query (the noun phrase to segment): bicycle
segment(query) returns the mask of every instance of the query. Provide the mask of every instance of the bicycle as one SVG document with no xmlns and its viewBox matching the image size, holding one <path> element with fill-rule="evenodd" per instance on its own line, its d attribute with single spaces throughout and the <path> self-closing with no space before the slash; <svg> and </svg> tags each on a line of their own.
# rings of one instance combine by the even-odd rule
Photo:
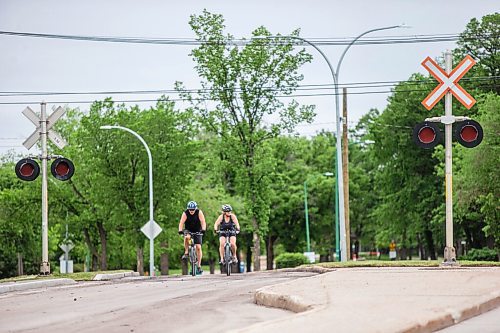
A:
<svg viewBox="0 0 500 333">
<path fill-rule="evenodd" d="M 188 250 L 188 255 L 189 261 L 191 265 L 191 275 L 195 277 L 198 269 L 197 261 L 198 262 L 196 251 L 196 247 L 194 241 L 193 236 L 203 236 L 203 232 L 192 232 L 185 230 L 184 231 L 184 237 L 188 234 L 192 235 L 191 236 L 189 241 Z"/>
<path fill-rule="evenodd" d="M 234 236 L 240 232 L 237 230 L 220 230 L 216 232 L 221 236 L 224 236 L 226 240 L 224 247 L 224 251 L 223 264 L 226 268 L 226 272 L 227 276 L 230 276 L 231 272 L 231 266 L 233 262 L 232 257 L 231 247 L 230 240 L 230 236 Z"/>
</svg>

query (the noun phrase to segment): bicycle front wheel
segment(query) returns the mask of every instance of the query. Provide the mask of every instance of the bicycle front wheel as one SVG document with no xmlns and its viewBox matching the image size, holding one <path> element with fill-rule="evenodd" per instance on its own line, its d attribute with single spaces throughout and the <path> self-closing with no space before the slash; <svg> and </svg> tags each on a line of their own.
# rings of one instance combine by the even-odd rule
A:
<svg viewBox="0 0 500 333">
<path fill-rule="evenodd" d="M 195 249 L 191 247 L 190 249 L 189 258 L 190 256 L 191 270 L 191 274 L 192 276 L 196 276 L 197 264 L 197 259 L 195 251 Z"/>
<path fill-rule="evenodd" d="M 230 246 L 226 246 L 225 249 L 225 256 L 226 272 L 227 276 L 230 276 L 231 272 L 231 263 L 232 257 L 231 253 Z"/>
</svg>

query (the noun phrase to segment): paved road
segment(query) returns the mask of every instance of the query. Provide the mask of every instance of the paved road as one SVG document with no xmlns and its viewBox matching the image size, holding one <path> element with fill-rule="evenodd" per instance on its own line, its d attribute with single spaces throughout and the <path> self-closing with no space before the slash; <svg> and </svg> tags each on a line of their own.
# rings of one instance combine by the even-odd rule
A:
<svg viewBox="0 0 500 333">
<path fill-rule="evenodd" d="M 165 277 L 154 279 L 132 279 L 109 282 L 87 282 L 72 286 L 45 288 L 15 292 L 0 295 L 0 332 L 171 332 L 175 331 L 190 332 L 221 332 L 248 326 L 255 323 L 295 315 L 287 311 L 258 306 L 253 303 L 253 294 L 256 289 L 265 286 L 313 275 L 309 273 L 289 272 L 259 272 L 261 273 L 239 274 L 228 277 L 224 275 L 207 275 L 195 277 Z"/>
</svg>

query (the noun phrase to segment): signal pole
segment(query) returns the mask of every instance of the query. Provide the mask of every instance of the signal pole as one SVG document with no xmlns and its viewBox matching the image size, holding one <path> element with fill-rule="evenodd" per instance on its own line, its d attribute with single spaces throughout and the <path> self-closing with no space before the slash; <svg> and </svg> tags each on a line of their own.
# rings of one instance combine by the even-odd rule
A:
<svg viewBox="0 0 500 333">
<path fill-rule="evenodd" d="M 40 269 L 40 275 L 50 275 L 50 263 L 48 257 L 48 194 L 47 171 L 47 161 L 48 157 L 47 152 L 47 124 L 46 103 L 42 101 L 41 106 L 40 122 L 41 130 L 40 134 L 42 154 L 41 156 L 42 170 L 42 261 Z"/>
<path fill-rule="evenodd" d="M 446 246 L 444 252 L 444 261 L 447 263 L 452 264 L 456 262 L 456 256 L 455 249 L 453 245 L 453 207 L 452 174 L 452 123 L 445 123 L 445 178 L 446 186 L 445 184 L 446 216 Z M 445 117 L 452 117 L 452 94 L 449 90 L 445 96 Z M 449 50 L 445 52 L 445 69 L 447 74 L 450 75 L 452 68 L 452 56 Z"/>
</svg>

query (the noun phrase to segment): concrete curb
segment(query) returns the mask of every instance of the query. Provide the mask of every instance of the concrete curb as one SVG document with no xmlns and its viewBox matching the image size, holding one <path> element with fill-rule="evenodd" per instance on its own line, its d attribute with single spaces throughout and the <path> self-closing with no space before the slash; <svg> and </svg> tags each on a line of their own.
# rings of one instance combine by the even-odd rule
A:
<svg viewBox="0 0 500 333">
<path fill-rule="evenodd" d="M 304 302 L 300 297 L 292 295 L 281 295 L 273 292 L 269 292 L 262 290 L 258 290 L 254 295 L 254 300 L 257 305 L 262 305 L 270 307 L 279 308 L 291 311 L 297 313 L 307 311 L 313 308 L 313 306 Z"/>
<path fill-rule="evenodd" d="M 0 294 L 14 291 L 18 291 L 37 288 L 44 287 L 49 287 L 65 285 L 70 285 L 78 283 L 72 279 L 64 278 L 60 279 L 46 280 L 28 281 L 24 281 L 9 283 L 4 283 L 0 284 Z"/>
<path fill-rule="evenodd" d="M 321 274 L 331 272 L 337 270 L 336 268 L 326 268 L 319 266 L 309 266 L 305 265 L 307 266 L 301 266 L 294 268 L 290 268 L 280 269 L 277 271 L 292 272 L 307 272 Z"/>
<path fill-rule="evenodd" d="M 120 279 L 126 277 L 130 277 L 139 276 L 139 274 L 140 273 L 131 271 L 129 272 L 112 273 L 104 274 L 98 274 L 92 279 L 95 281 L 103 281 L 116 279 Z"/>
<path fill-rule="evenodd" d="M 445 313 L 430 319 L 424 323 L 420 323 L 404 328 L 401 332 L 415 333 L 426 332 L 431 332 L 449 327 L 469 319 L 487 312 L 500 306 L 500 291 L 493 292 L 483 300 L 478 303 L 459 309 L 448 309 Z"/>
<path fill-rule="evenodd" d="M 290 295 L 280 294 L 270 290 L 276 286 L 285 285 L 289 285 L 291 282 L 294 283 L 298 280 L 304 280 L 316 277 L 317 275 L 301 278 L 293 281 L 289 281 L 274 285 L 264 287 L 257 289 L 254 295 L 254 301 L 257 305 L 261 305 L 270 307 L 279 308 L 297 313 L 303 312 L 311 310 L 316 307 L 321 306 L 325 304 L 316 304 L 306 301 L 300 297 L 295 295 Z M 292 271 L 297 271 L 293 269 Z"/>
</svg>

